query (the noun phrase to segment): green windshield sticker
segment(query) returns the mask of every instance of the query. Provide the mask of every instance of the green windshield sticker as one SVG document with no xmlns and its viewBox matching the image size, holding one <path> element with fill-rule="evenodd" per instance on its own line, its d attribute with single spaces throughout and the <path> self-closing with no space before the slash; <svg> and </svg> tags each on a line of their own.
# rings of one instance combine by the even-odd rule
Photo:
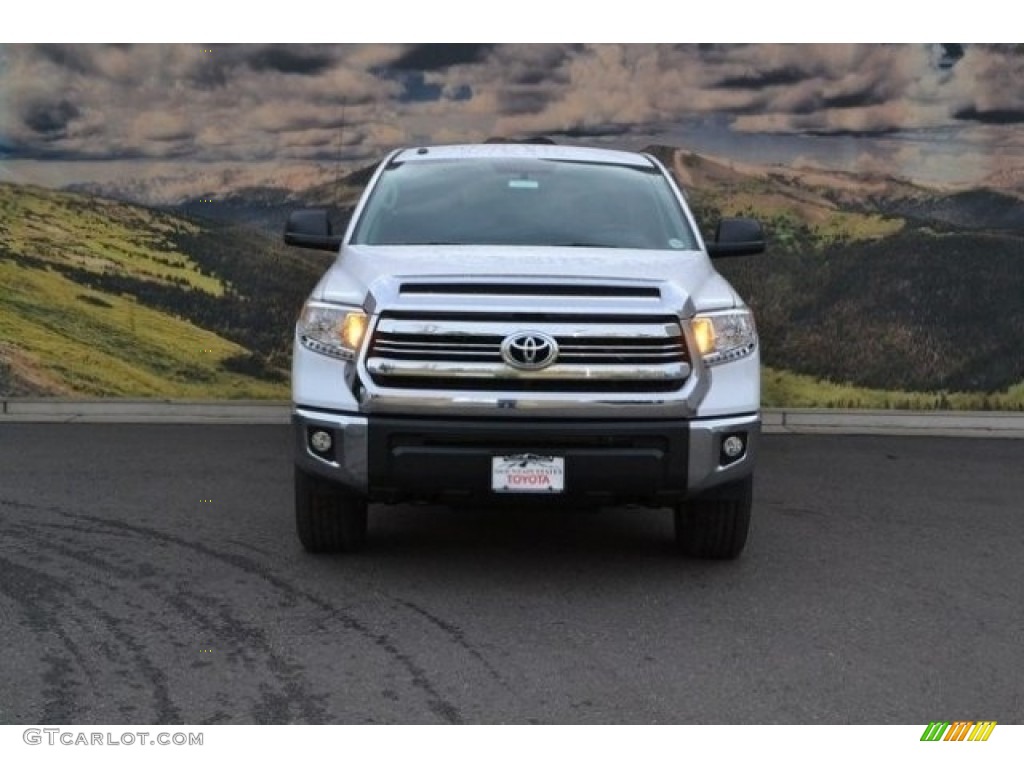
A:
<svg viewBox="0 0 1024 768">
<path fill-rule="evenodd" d="M 539 182 L 531 179 L 510 179 L 508 185 L 509 187 L 515 189 L 535 189 L 539 188 Z"/>
</svg>

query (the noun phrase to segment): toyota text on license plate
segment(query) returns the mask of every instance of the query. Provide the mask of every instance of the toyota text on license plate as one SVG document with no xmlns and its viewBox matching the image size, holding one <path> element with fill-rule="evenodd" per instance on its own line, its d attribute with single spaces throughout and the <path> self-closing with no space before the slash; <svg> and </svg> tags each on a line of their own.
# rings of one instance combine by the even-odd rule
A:
<svg viewBox="0 0 1024 768">
<path fill-rule="evenodd" d="M 561 493 L 564 489 L 565 474 L 564 457 L 548 456 L 532 454 L 513 455 L 492 457 L 492 491 L 504 493 Z"/>
</svg>

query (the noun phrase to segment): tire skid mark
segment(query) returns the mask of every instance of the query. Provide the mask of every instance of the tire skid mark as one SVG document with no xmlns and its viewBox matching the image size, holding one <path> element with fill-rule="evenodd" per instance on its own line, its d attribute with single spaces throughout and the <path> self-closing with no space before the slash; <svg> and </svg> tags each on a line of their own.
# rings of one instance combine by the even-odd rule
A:
<svg viewBox="0 0 1024 768">
<path fill-rule="evenodd" d="M 510 687 L 508 681 L 480 651 L 467 640 L 464 630 L 448 621 L 444 620 L 415 603 L 401 598 L 389 597 L 389 599 L 413 612 L 418 614 L 445 633 L 453 642 L 478 661 L 494 680 L 508 690 Z"/>
<path fill-rule="evenodd" d="M 64 515 L 69 515 L 63 508 L 56 505 L 44 505 L 22 502 L 11 499 L 0 499 L 0 506 L 9 507 L 18 510 L 31 512 L 46 511 L 58 513 Z"/>
<path fill-rule="evenodd" d="M 135 532 L 140 536 L 174 544 L 226 563 L 265 581 L 288 596 L 310 603 L 339 623 L 342 627 L 366 639 L 405 668 L 413 685 L 425 694 L 428 708 L 443 721 L 453 724 L 462 723 L 462 718 L 458 708 L 443 697 L 430 680 L 427 674 L 410 655 L 400 650 L 387 633 L 377 632 L 345 611 L 312 593 L 302 590 L 269 572 L 267 568 L 241 555 L 219 551 L 199 542 L 192 542 L 164 532 L 141 526 L 84 515 L 77 515 L 79 519 L 89 520 L 98 525 Z"/>
<path fill-rule="evenodd" d="M 57 637 L 92 685 L 96 683 L 95 677 L 77 643 L 70 637 L 62 624 L 53 620 L 54 614 L 43 610 L 40 606 L 57 603 L 56 594 L 74 596 L 74 592 L 62 581 L 53 578 L 43 571 L 9 560 L 0 555 L 0 591 L 20 605 L 25 616 L 28 627 L 38 635 L 52 634 Z M 4 532 L 8 538 L 25 538 L 23 533 L 7 527 Z M 32 574 L 25 579 L 13 582 L 7 576 L 16 571 L 22 576 Z M 72 616 L 76 623 L 82 623 Z"/>
<path fill-rule="evenodd" d="M 202 543 L 190 541 L 159 530 L 94 516 L 74 513 L 52 506 L 43 508 L 63 516 L 90 523 L 105 528 L 134 534 L 141 537 L 176 545 L 222 562 L 265 581 L 289 597 L 312 604 L 348 630 L 366 639 L 405 669 L 413 686 L 425 694 L 428 708 L 444 722 L 455 724 L 463 722 L 459 709 L 442 696 L 427 674 L 410 655 L 402 651 L 387 633 L 376 631 L 350 614 L 312 593 L 300 589 L 273 574 L 265 567 L 242 555 L 220 551 Z M 42 507 L 16 502 L 12 506 L 36 510 Z"/>
<path fill-rule="evenodd" d="M 47 653 L 40 658 L 48 665 L 48 669 L 41 676 L 43 681 L 47 686 L 43 691 L 45 702 L 40 721 L 48 724 L 73 722 L 77 711 L 80 707 L 76 706 L 77 692 L 81 685 L 75 678 L 73 666 L 66 656 L 54 653 Z"/>
<path fill-rule="evenodd" d="M 25 611 L 27 622 L 31 628 L 39 634 L 50 632 L 58 637 L 89 680 L 90 685 L 95 689 L 97 682 L 95 675 L 85 656 L 76 642 L 72 640 L 62 623 L 52 621 L 52 616 L 48 616 L 45 622 L 36 622 L 29 611 Z M 92 647 L 101 652 L 109 661 L 115 661 L 120 658 L 106 641 L 98 641 Z M 51 578 L 43 571 L 26 567 L 4 559 L 0 554 L 0 575 L 4 574 L 2 569 L 11 565 L 29 570 L 45 578 Z M 3 533 L 7 539 L 29 539 L 30 535 L 16 528 L 6 527 Z M 25 597 L 23 592 L 8 592 L 3 589 L 3 584 L 7 582 L 7 578 L 0 578 L 0 590 L 24 606 L 21 599 Z M 58 585 L 69 594 L 73 594 L 64 582 L 54 579 L 53 584 Z M 49 558 L 43 558 L 39 552 L 32 552 L 33 556 L 39 562 L 50 562 Z M 77 625 L 83 626 L 76 616 L 70 615 Z M 37 603 L 29 603 L 30 608 L 36 607 Z M 38 575 L 33 581 L 39 581 Z"/>
<path fill-rule="evenodd" d="M 88 670 L 88 664 L 75 644 L 61 627 L 61 618 L 66 617 L 68 603 L 77 611 L 84 610 L 101 622 L 115 639 L 132 653 L 136 667 L 141 671 L 152 688 L 158 722 L 183 722 L 181 716 L 170 701 L 165 677 L 145 653 L 145 649 L 120 627 L 120 621 L 80 595 L 66 583 L 46 573 L 0 556 L 0 590 L 20 605 L 32 630 L 41 635 L 51 632 L 61 639 L 69 654 L 84 670 Z M 68 723 L 79 719 L 75 692 L 82 684 L 72 676 L 73 669 L 67 659 L 48 653 L 42 659 L 49 667 L 42 680 L 50 686 L 45 689 L 46 703 L 42 718 L 44 722 Z M 9 577 L 13 574 L 19 577 L 13 586 Z"/>
<path fill-rule="evenodd" d="M 66 595 L 72 592 L 67 586 L 41 572 L 14 562 L 0 555 L 0 594 L 6 595 L 20 608 L 28 628 L 38 636 L 55 635 L 76 663 L 81 663 L 80 651 L 52 619 Z M 41 676 L 43 683 L 44 709 L 39 718 L 40 723 L 72 722 L 78 709 L 77 702 L 80 683 L 75 678 L 74 671 L 67 659 L 48 651 L 41 658 L 47 667 Z"/>
<path fill-rule="evenodd" d="M 36 545 L 44 547 L 49 551 L 78 562 L 91 566 L 102 573 L 108 573 L 124 580 L 134 580 L 136 573 L 130 569 L 101 558 L 91 552 L 72 548 L 67 540 L 44 535 L 42 531 L 36 530 L 27 527 L 23 530 L 18 532 L 8 531 L 20 538 L 31 539 Z M 45 524 L 38 527 L 45 528 Z"/>
<path fill-rule="evenodd" d="M 55 505 L 39 505 L 0 498 L 0 505 L 31 512 L 48 511 L 80 523 L 69 527 L 81 529 L 81 522 L 86 521 L 102 528 L 178 546 L 217 560 L 263 580 L 280 591 L 287 597 L 296 601 L 303 600 L 316 607 L 347 630 L 367 640 L 405 669 L 413 686 L 424 694 L 428 708 L 440 719 L 447 723 L 456 724 L 464 722 L 459 709 L 442 695 L 424 670 L 411 655 L 401 650 L 386 632 L 377 631 L 347 612 L 314 594 L 298 588 L 272 573 L 264 566 L 242 555 L 220 551 L 203 543 L 190 541 L 169 533 L 147 527 L 70 511 Z M 458 629 L 419 610 L 419 614 L 453 638 Z M 483 657 L 474 649 L 469 651 L 478 661 Z M 468 643 L 462 642 L 459 646 L 469 650 Z M 401 606 L 402 601 L 389 598 Z"/>
<path fill-rule="evenodd" d="M 32 529 L 21 531 L 14 529 L 7 532 L 14 537 L 31 540 L 34 546 L 60 555 L 68 560 L 73 560 L 94 568 L 102 574 L 115 576 L 128 583 L 137 583 L 138 572 L 126 566 L 117 565 L 94 554 L 94 550 L 86 551 L 72 547 L 67 540 L 58 541 L 53 538 L 41 535 L 39 531 Z M 156 625 L 164 629 L 169 629 L 161 616 L 148 607 L 124 598 L 124 606 L 149 614 L 150 620 Z M 76 572 L 77 577 L 101 588 L 108 589 L 112 586 L 109 581 L 90 575 L 89 576 Z M 116 660 L 116 655 L 108 648 L 104 648 L 104 653 L 109 659 Z M 148 589 L 146 584 L 137 584 L 141 589 Z M 32 555 L 38 554 L 34 550 Z"/>
<path fill-rule="evenodd" d="M 222 710 L 219 710 L 201 720 L 198 724 L 205 725 L 230 724 L 232 719 L 228 713 Z"/>
<path fill-rule="evenodd" d="M 148 683 L 152 686 L 156 709 L 154 721 L 161 724 L 180 723 L 185 722 L 177 707 L 172 703 L 166 674 L 148 656 L 144 645 L 136 640 L 130 633 L 122 628 L 122 621 L 113 616 L 93 607 L 101 621 L 118 641 L 132 652 L 136 665 L 146 677 Z"/>
<path fill-rule="evenodd" d="M 249 651 L 254 647 L 266 657 L 265 664 L 280 688 L 281 692 L 268 685 L 260 686 L 264 701 L 255 709 L 258 724 L 296 721 L 291 712 L 294 707 L 302 721 L 314 724 L 328 722 L 329 718 L 322 705 L 313 703 L 319 698 L 305 690 L 296 678 L 301 675 L 301 668 L 288 662 L 274 651 L 264 632 L 255 625 L 238 620 L 223 603 L 190 590 L 187 583 L 179 582 L 175 589 L 169 590 L 151 584 L 139 586 L 175 609 L 195 626 L 208 630 L 210 634 L 235 645 L 240 649 L 243 663 L 251 670 L 258 662 Z M 136 569 L 113 564 L 90 551 L 77 550 L 63 541 L 41 535 L 37 530 L 17 532 L 17 538 L 31 540 L 34 546 L 45 547 L 65 558 L 76 561 L 129 582 L 136 576 Z M 171 629 L 152 608 L 125 601 L 124 605 L 142 610 L 163 629 L 170 633 Z M 75 529 L 75 533 L 96 534 L 96 527 L 49 525 L 51 529 Z M 211 618 L 196 608 L 193 603 L 203 604 L 218 614 L 218 619 Z M 88 576 L 89 582 L 109 589 L 109 582 Z M 137 539 L 138 534 L 133 532 L 127 535 Z M 260 711 L 268 713 L 266 717 L 259 716 Z"/>
<path fill-rule="evenodd" d="M 280 685 L 283 693 L 274 691 L 272 686 L 260 685 L 262 700 L 253 711 L 256 724 L 294 723 L 297 719 L 291 715 L 293 709 L 300 713 L 302 721 L 311 724 L 327 723 L 331 721 L 322 703 L 324 696 L 314 696 L 300 683 L 303 675 L 301 666 L 290 663 L 273 649 L 263 630 L 234 616 L 225 604 L 210 597 L 188 592 L 180 592 L 167 600 L 179 613 L 227 643 L 235 642 L 240 649 L 243 663 L 251 668 L 253 662 L 248 653 L 249 647 L 255 646 L 265 657 L 265 665 Z M 202 604 L 209 610 L 216 611 L 217 619 L 212 618 L 194 606 L 193 602 Z"/>
</svg>

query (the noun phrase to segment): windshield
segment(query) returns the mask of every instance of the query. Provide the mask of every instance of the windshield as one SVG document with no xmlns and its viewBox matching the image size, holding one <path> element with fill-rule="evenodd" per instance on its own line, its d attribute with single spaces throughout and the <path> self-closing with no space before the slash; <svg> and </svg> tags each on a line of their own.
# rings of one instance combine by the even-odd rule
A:
<svg viewBox="0 0 1024 768">
<path fill-rule="evenodd" d="M 561 246 L 653 249 L 697 249 L 696 239 L 665 177 L 655 168 L 543 159 L 475 159 L 470 160 L 446 159 L 393 164 L 382 173 L 357 224 L 351 242 L 366 245 L 414 245 L 435 244 Z"/>
</svg>

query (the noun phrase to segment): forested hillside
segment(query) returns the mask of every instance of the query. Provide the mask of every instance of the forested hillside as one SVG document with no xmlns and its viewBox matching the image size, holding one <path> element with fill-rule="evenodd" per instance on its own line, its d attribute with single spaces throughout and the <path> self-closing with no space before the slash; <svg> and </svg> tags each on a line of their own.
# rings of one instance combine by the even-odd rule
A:
<svg viewBox="0 0 1024 768">
<path fill-rule="evenodd" d="M 1024 326 L 1024 202 L 1010 194 L 988 190 L 945 191 L 928 189 L 900 180 L 743 169 L 671 148 L 652 148 L 686 188 L 706 234 L 713 232 L 714 223 L 723 215 L 753 215 L 764 222 L 770 243 L 766 255 L 719 261 L 717 266 L 754 308 L 762 341 L 762 359 L 769 370 L 765 389 L 770 402 L 783 405 L 798 399 L 802 404 L 928 407 L 1024 408 L 1024 356 L 1019 352 Z"/>
<path fill-rule="evenodd" d="M 817 250 L 791 246 L 774 248 L 767 258 L 722 263 L 721 268 L 754 307 L 764 342 L 763 359 L 768 366 L 873 388 L 926 391 L 934 390 L 995 392 L 1024 381 L 1024 357 L 1018 353 L 1024 327 L 1024 261 L 1021 238 L 999 233 L 944 232 L 921 226 L 909 226 L 888 238 L 828 245 Z"/>
</svg>

